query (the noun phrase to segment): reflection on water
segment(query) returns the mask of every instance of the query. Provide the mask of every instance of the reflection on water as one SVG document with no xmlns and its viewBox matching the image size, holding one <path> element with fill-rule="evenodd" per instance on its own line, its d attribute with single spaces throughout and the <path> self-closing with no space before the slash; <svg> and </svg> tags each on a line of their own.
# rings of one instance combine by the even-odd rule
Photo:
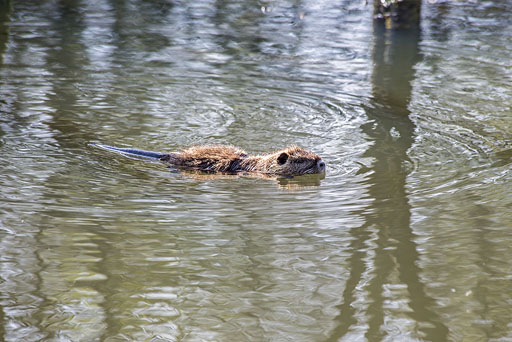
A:
<svg viewBox="0 0 512 342">
<path fill-rule="evenodd" d="M 420 36 L 420 28 L 418 23 L 405 29 L 385 29 L 385 21 L 377 20 L 374 24 L 373 72 L 372 79 L 373 88 L 371 105 L 379 108 L 379 113 L 368 110 L 368 122 L 360 127 L 373 144 L 364 153 L 364 157 L 371 157 L 373 163 L 365 182 L 368 186 L 369 196 L 373 199 L 372 212 L 362 213 L 365 222 L 359 227 L 352 230 L 353 237 L 351 249 L 355 251 L 350 258 L 350 275 L 343 293 L 343 302 L 339 305 L 338 326 L 330 337 L 329 341 L 337 341 L 348 334 L 352 326 L 358 323 L 353 304 L 356 299 L 357 287 L 363 280 L 363 274 L 368 267 L 368 262 L 363 262 L 368 252 L 362 248 L 374 234 L 374 245 L 371 266 L 368 272 L 374 272 L 378 275 L 367 280 L 367 329 L 364 336 L 370 341 L 381 341 L 390 333 L 381 329 L 384 323 L 398 327 L 418 324 L 417 333 L 428 341 L 446 341 L 448 330 L 440 316 L 434 311 L 435 301 L 424 292 L 426 286 L 419 277 L 418 254 L 411 225 L 411 209 L 406 190 L 409 158 L 407 154 L 415 139 L 415 124 L 409 119 L 410 112 L 408 107 L 411 96 L 414 73 L 413 67 L 420 59 L 418 44 Z M 397 305 L 388 307 L 384 303 L 395 300 Z M 397 317 L 386 315 L 384 310 L 395 313 Z M 405 298 L 409 298 L 407 303 L 398 304 Z M 386 293 L 386 288 L 395 292 Z"/>
<path fill-rule="evenodd" d="M 507 50 L 512 41 L 511 4 L 497 1 L 462 2 L 429 0 L 422 5 L 421 24 L 405 30 L 386 30 L 373 20 L 372 6 L 357 1 L 256 3 L 239 1 L 194 2 L 128 1 L 0 2 L 0 183 L 0 339 L 7 341 L 287 341 L 410 341 L 511 340 L 510 316 L 511 196 L 510 192 L 512 76 Z M 234 144 L 254 154 L 293 144 L 301 145 L 322 156 L 328 166 L 326 176 L 279 179 L 195 175 L 166 168 L 163 164 L 126 158 L 90 147 L 96 142 L 169 152 L 196 143 Z"/>
</svg>

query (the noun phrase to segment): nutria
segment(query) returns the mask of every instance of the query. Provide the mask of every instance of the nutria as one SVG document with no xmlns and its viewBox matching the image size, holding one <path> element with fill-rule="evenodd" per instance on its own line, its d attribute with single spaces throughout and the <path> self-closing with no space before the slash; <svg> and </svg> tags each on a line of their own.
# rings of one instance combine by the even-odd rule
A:
<svg viewBox="0 0 512 342">
<path fill-rule="evenodd" d="M 158 159 L 178 168 L 198 170 L 209 172 L 234 173 L 251 172 L 272 175 L 293 176 L 307 174 L 319 174 L 325 172 L 325 164 L 319 156 L 309 151 L 299 147 L 293 146 L 268 154 L 262 155 L 250 156 L 244 151 L 238 148 L 232 146 L 218 145 L 211 145 L 193 146 L 178 152 L 167 153 L 160 153 L 128 148 L 121 148 L 104 145 L 98 145 L 99 147 L 124 153 L 144 157 Z"/>
</svg>

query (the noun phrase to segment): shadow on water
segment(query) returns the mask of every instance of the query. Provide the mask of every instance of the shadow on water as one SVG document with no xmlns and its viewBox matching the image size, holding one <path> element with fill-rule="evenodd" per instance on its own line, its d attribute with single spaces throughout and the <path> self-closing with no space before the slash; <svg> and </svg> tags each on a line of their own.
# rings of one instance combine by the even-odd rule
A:
<svg viewBox="0 0 512 342">
<path fill-rule="evenodd" d="M 8 26 L 5 24 L 9 21 L 10 7 L 10 0 L 0 0 L 0 65 L 3 64 L 3 56 L 5 51 L 8 38 Z M 0 337 L 5 336 L 5 312 L 3 305 L 0 308 Z M 0 127 L 0 144 L 4 133 Z M 0 102 L 0 109 L 3 104 L 4 103 Z"/>
<path fill-rule="evenodd" d="M 9 20 L 10 8 L 10 1 L 8 0 L 0 0 L 0 64 L 2 61 L 3 55 L 5 50 L 8 36 L 8 28 L 6 24 Z"/>
<path fill-rule="evenodd" d="M 5 24 L 9 21 L 10 7 L 10 0 L 0 0 L 0 65 L 4 64 L 3 63 L 3 56 L 6 48 L 8 37 L 8 26 Z M 0 138 L 5 134 L 0 127 Z M 0 98 L 0 109 L 3 104 L 3 102 Z"/>
<path fill-rule="evenodd" d="M 426 293 L 425 285 L 420 278 L 419 255 L 415 241 L 415 236 L 411 228 L 411 210 L 406 189 L 406 182 L 410 163 L 407 152 L 414 142 L 415 125 L 409 117 L 410 113 L 408 107 L 412 91 L 412 83 L 414 75 L 414 66 L 421 58 L 418 47 L 420 36 L 419 16 L 417 21 L 400 27 L 383 18 L 374 20 L 373 72 L 372 79 L 372 100 L 366 111 L 369 121 L 361 127 L 368 140 L 373 143 L 364 156 L 373 159 L 373 164 L 369 169 L 362 171 L 368 174 L 365 182 L 373 202 L 370 208 L 361 213 L 365 219 L 364 225 L 352 230 L 353 240 L 350 249 L 354 251 L 349 260 L 350 272 L 342 297 L 342 302 L 339 306 L 338 324 L 327 341 L 335 341 L 348 336 L 355 326 L 360 324 L 354 303 L 360 299 L 360 288 L 364 285 L 368 298 L 367 313 L 368 317 L 366 337 L 369 341 L 380 341 L 392 332 L 385 313 L 391 310 L 385 307 L 389 297 L 387 289 L 394 286 L 392 276 L 396 274 L 400 284 L 399 289 L 403 285 L 408 294 L 408 309 L 403 309 L 413 322 L 418 322 L 417 330 L 421 337 L 430 341 L 443 341 L 447 339 L 448 330 L 434 310 L 435 300 Z M 373 258 L 373 266 L 369 270 L 367 258 Z M 372 255 L 367 255 L 370 244 L 374 250 Z M 369 280 L 364 279 L 369 272 Z"/>
</svg>

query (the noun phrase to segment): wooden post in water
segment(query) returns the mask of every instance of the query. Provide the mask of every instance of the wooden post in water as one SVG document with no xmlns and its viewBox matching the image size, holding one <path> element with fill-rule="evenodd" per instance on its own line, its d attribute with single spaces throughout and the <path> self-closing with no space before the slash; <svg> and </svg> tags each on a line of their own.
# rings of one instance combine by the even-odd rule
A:
<svg viewBox="0 0 512 342">
<path fill-rule="evenodd" d="M 422 0 L 374 0 L 374 15 L 376 20 L 383 20 L 387 29 L 408 28 L 417 25 L 420 21 L 420 12 Z"/>
</svg>

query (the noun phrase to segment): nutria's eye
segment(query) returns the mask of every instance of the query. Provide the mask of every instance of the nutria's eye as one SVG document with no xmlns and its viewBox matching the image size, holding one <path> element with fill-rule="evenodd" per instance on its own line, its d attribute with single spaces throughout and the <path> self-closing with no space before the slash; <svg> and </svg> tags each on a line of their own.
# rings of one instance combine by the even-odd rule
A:
<svg viewBox="0 0 512 342">
<path fill-rule="evenodd" d="M 288 158 L 288 154 L 284 152 L 280 154 L 277 159 L 278 164 L 281 165 L 285 164 Z"/>
</svg>

